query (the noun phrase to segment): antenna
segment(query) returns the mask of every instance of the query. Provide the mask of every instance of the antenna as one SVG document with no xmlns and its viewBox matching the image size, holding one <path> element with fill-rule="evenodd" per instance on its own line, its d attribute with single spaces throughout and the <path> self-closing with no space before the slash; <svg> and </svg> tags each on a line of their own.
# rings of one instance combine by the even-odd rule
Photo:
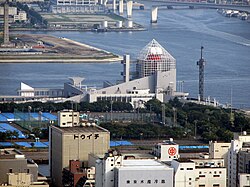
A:
<svg viewBox="0 0 250 187">
<path fill-rule="evenodd" d="M 199 67 L 199 92 L 200 100 L 203 101 L 204 99 L 204 74 L 205 60 L 203 58 L 203 51 L 204 47 L 202 45 L 201 47 L 201 55 L 200 59 L 197 63 L 197 64 Z"/>
</svg>

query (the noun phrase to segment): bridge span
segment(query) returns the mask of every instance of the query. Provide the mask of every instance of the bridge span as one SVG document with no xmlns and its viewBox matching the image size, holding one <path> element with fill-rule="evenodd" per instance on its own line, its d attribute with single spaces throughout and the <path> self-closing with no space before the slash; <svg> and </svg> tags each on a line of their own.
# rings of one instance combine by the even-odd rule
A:
<svg viewBox="0 0 250 187">
<path fill-rule="evenodd" d="M 217 4 L 213 3 L 199 2 L 182 2 L 176 1 L 158 0 L 152 0 L 153 3 L 158 3 L 152 6 L 154 7 L 171 6 L 184 6 L 195 7 L 204 8 L 221 9 L 226 9 L 242 11 L 250 13 L 250 5 L 246 5 L 228 4 Z"/>
</svg>

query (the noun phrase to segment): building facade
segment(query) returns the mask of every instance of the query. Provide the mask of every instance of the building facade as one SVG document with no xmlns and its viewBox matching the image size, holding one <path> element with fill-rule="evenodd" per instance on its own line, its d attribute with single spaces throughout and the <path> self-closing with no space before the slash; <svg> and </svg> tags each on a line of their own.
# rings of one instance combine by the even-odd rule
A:
<svg viewBox="0 0 250 187">
<path fill-rule="evenodd" d="M 245 131 L 241 134 L 235 133 L 234 136 L 234 140 L 231 141 L 231 146 L 228 153 L 228 187 L 233 187 L 237 186 L 238 182 L 239 168 L 239 161 L 238 156 L 239 158 L 239 153 L 242 149 L 244 144 L 248 144 L 246 143 L 250 142 L 250 137 Z M 240 167 L 244 168 L 243 166 Z"/>
<path fill-rule="evenodd" d="M 227 181 L 226 179 L 227 175 L 226 173 L 227 171 L 223 164 L 224 164 L 224 160 L 222 159 L 192 159 L 188 160 L 184 159 L 181 159 L 177 160 L 173 160 L 171 163 L 171 167 L 175 168 L 174 169 L 175 175 L 174 177 L 175 181 L 175 187 L 181 187 L 185 186 L 196 187 L 227 187 Z"/>
<path fill-rule="evenodd" d="M 96 161 L 96 187 L 126 187 L 139 186 L 146 187 L 144 186 L 161 187 L 173 187 L 173 169 L 166 165 L 154 159 L 138 158 L 132 157 L 134 158 L 125 157 L 127 156 L 119 154 L 115 151 L 111 151 L 106 154 L 104 158 Z"/>
<path fill-rule="evenodd" d="M 171 140 L 162 142 L 163 143 L 159 143 L 156 145 L 155 146 L 152 151 L 153 151 L 153 155 L 157 156 L 161 161 L 172 161 L 174 159 L 178 159 L 179 157 L 179 145 L 173 142 L 172 138 Z"/>
<path fill-rule="evenodd" d="M 209 158 L 215 159 L 219 158 L 223 158 L 224 160 L 225 167 L 227 167 L 228 161 L 228 152 L 231 146 L 231 143 L 221 143 L 216 141 L 214 142 L 210 141 L 209 144 Z"/>
<path fill-rule="evenodd" d="M 38 172 L 38 165 L 31 161 L 27 160 L 23 154 L 17 150 L 11 148 L 9 149 L 0 149 L 0 185 L 3 186 L 17 186 L 38 187 L 50 187 L 47 183 L 43 181 L 39 181 Z"/>
<path fill-rule="evenodd" d="M 72 124 L 72 126 L 67 125 L 67 127 L 53 126 L 50 127 L 49 137 L 50 145 L 49 149 L 50 155 L 50 169 L 52 181 L 54 185 L 58 186 L 62 186 L 62 172 L 64 167 L 69 167 L 69 160 L 80 160 L 85 168 L 87 167 L 88 159 L 88 154 L 92 153 L 95 154 L 104 154 L 108 151 L 109 147 L 110 136 L 109 131 L 96 125 L 92 124 L 87 124 L 79 122 L 79 124 L 75 126 L 74 117 L 71 122 L 66 124 Z M 66 112 L 65 116 L 69 115 L 67 111 L 63 111 L 57 116 L 62 117 Z M 63 121 L 60 118 L 59 121 Z"/>
</svg>

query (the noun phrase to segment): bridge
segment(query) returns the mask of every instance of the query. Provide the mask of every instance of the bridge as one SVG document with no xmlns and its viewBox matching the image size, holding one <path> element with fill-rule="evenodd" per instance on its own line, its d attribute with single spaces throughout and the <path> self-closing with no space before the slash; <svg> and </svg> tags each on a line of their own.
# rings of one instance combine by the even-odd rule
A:
<svg viewBox="0 0 250 187">
<path fill-rule="evenodd" d="M 152 0 L 153 3 L 161 3 L 158 5 L 152 5 L 155 7 L 170 6 L 186 6 L 193 7 L 204 8 L 221 9 L 225 9 L 236 10 L 250 13 L 250 5 L 246 5 L 230 4 L 219 4 L 203 2 L 196 2 L 180 1 L 176 1 L 158 0 Z"/>
</svg>

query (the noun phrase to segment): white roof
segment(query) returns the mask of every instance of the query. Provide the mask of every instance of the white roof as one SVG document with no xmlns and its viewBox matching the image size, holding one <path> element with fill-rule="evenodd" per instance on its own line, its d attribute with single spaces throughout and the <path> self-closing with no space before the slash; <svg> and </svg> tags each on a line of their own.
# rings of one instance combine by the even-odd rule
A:
<svg viewBox="0 0 250 187">
<path fill-rule="evenodd" d="M 127 160 L 123 160 L 122 165 L 122 167 L 118 169 L 124 170 L 131 169 L 135 170 L 148 169 L 156 169 L 160 170 L 165 169 L 171 169 L 170 167 L 162 163 L 152 159 L 131 159 Z"/>
<path fill-rule="evenodd" d="M 21 83 L 21 91 L 34 91 L 34 88 L 22 82 Z"/>
<path fill-rule="evenodd" d="M 167 51 L 154 39 L 146 45 L 140 52 L 138 58 L 138 60 L 144 60 L 148 59 L 148 56 L 151 55 L 160 55 L 161 57 L 161 59 L 170 59 L 171 61 L 175 61 L 174 57 Z"/>
</svg>

